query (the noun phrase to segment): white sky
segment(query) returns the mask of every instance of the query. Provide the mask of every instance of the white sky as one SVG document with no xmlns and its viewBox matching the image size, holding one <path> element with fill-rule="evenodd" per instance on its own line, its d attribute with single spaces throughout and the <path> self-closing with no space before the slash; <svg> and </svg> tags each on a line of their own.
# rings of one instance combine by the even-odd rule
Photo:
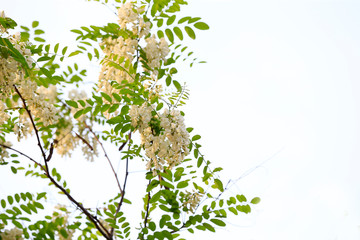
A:
<svg viewBox="0 0 360 240">
<path fill-rule="evenodd" d="M 215 164 L 225 168 L 223 176 L 236 179 L 249 170 L 266 161 L 263 165 L 242 179 L 231 189 L 233 193 L 242 193 L 250 197 L 258 196 L 263 199 L 251 215 L 231 218 L 225 231 L 219 230 L 215 233 L 201 233 L 190 238 L 213 240 L 218 239 L 268 240 L 307 239 L 341 240 L 360 239 L 360 196 L 359 181 L 360 125 L 359 72 L 360 54 L 360 1 L 295 0 L 283 1 L 193 0 L 185 10 L 189 15 L 202 17 L 211 27 L 209 31 L 197 33 L 197 40 L 191 43 L 191 47 L 199 57 L 209 63 L 195 66 L 181 75 L 191 89 L 191 100 L 187 109 L 187 125 L 195 127 L 195 131 L 201 134 L 205 155 Z M 0 0 L 0 8 L 22 25 L 30 25 L 32 20 L 39 20 L 41 28 L 45 30 L 49 41 L 70 43 L 72 35 L 66 32 L 81 25 L 98 24 L 104 17 L 113 18 L 106 8 L 79 0 L 11 0 Z M 0 190 L 6 189 L 5 185 L 0 184 Z"/>
</svg>

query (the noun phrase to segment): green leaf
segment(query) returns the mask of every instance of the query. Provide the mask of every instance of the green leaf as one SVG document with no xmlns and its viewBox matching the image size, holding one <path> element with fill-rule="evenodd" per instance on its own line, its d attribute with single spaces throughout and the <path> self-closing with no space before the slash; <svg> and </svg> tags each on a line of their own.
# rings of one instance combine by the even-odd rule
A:
<svg viewBox="0 0 360 240">
<path fill-rule="evenodd" d="M 126 115 L 129 111 L 129 106 L 128 105 L 124 105 L 121 109 L 120 115 Z"/>
<path fill-rule="evenodd" d="M 165 32 L 167 37 L 172 44 L 174 41 L 174 36 L 171 30 L 170 29 L 166 29 Z"/>
<path fill-rule="evenodd" d="M 22 205 L 21 203 L 20 208 L 26 212 L 26 213 L 31 214 L 31 212 L 28 206 L 27 206 L 23 204 Z"/>
<path fill-rule="evenodd" d="M 178 91 L 179 92 L 183 91 L 182 90 L 182 88 L 179 82 L 175 80 L 173 80 L 173 83 L 176 88 Z"/>
<path fill-rule="evenodd" d="M 185 30 L 188 35 L 190 38 L 195 39 L 196 37 L 195 33 L 192 28 L 191 28 L 187 26 L 185 26 Z"/>
<path fill-rule="evenodd" d="M 42 192 L 42 193 L 37 194 L 37 196 L 36 200 L 40 200 L 42 198 L 46 198 L 46 194 L 48 194 L 46 192 Z"/>
<path fill-rule="evenodd" d="M 251 202 L 253 204 L 258 204 L 260 202 L 260 198 L 258 197 L 256 197 L 252 199 Z"/>
<path fill-rule="evenodd" d="M 45 42 L 45 39 L 39 37 L 35 37 L 34 40 L 38 42 Z"/>
<path fill-rule="evenodd" d="M 155 231 L 156 227 L 156 224 L 154 222 L 150 222 L 149 225 L 148 225 L 150 230 Z"/>
<path fill-rule="evenodd" d="M 197 167 L 199 168 L 202 164 L 204 159 L 202 158 L 204 157 L 199 157 L 197 163 Z"/>
<path fill-rule="evenodd" d="M 174 15 L 169 18 L 168 19 L 166 23 L 167 25 L 171 25 L 175 20 L 176 19 L 176 15 Z"/>
<path fill-rule="evenodd" d="M 65 55 L 66 52 L 68 47 L 67 46 L 63 48 L 62 51 L 62 55 Z"/>
<path fill-rule="evenodd" d="M 15 167 L 11 166 L 11 170 L 15 175 L 17 173 L 17 169 Z"/>
<path fill-rule="evenodd" d="M 167 76 L 166 81 L 166 85 L 169 86 L 170 86 L 172 80 L 170 76 Z"/>
<path fill-rule="evenodd" d="M 3 209 L 4 208 L 6 207 L 6 202 L 3 198 L 1 201 L 1 205 Z"/>
<path fill-rule="evenodd" d="M 163 19 L 157 19 L 157 27 L 159 27 L 160 28 L 163 24 Z"/>
<path fill-rule="evenodd" d="M 130 130 L 131 128 L 131 124 L 126 124 L 126 126 L 125 124 L 121 130 L 122 133 L 124 133 Z"/>
<path fill-rule="evenodd" d="M 237 195 L 236 197 L 239 202 L 246 202 L 247 200 L 245 196 L 243 195 Z"/>
<path fill-rule="evenodd" d="M 178 23 L 180 24 L 185 22 L 191 19 L 191 18 L 189 15 L 188 17 L 184 17 L 179 20 Z"/>
<path fill-rule="evenodd" d="M 10 205 L 13 204 L 14 200 L 12 196 L 8 196 L 7 198 Z"/>
<path fill-rule="evenodd" d="M 238 215 L 238 211 L 233 207 L 231 207 L 230 206 L 229 211 L 236 215 Z"/>
<path fill-rule="evenodd" d="M 101 92 L 102 97 L 106 99 L 109 103 L 112 103 L 112 98 L 110 96 L 103 92 Z"/>
<path fill-rule="evenodd" d="M 179 188 L 184 188 L 188 186 L 188 181 L 182 181 L 178 183 L 176 187 Z"/>
<path fill-rule="evenodd" d="M 207 229 L 212 232 L 215 232 L 215 230 L 211 225 L 207 223 L 203 223 L 203 226 L 207 228 L 205 229 Z"/>
<path fill-rule="evenodd" d="M 74 114 L 74 118 L 76 119 L 80 117 L 83 113 L 83 109 L 82 109 L 78 111 Z"/>
<path fill-rule="evenodd" d="M 164 35 L 163 31 L 159 30 L 158 29 L 157 34 L 158 38 L 160 39 L 164 37 Z"/>
<path fill-rule="evenodd" d="M 156 111 L 162 110 L 160 109 L 163 107 L 163 103 L 161 101 L 161 104 L 160 102 L 156 108 Z"/>
<path fill-rule="evenodd" d="M 217 219 L 211 219 L 210 221 L 217 225 L 218 226 L 222 227 L 226 226 L 226 223 L 221 220 Z"/>
<path fill-rule="evenodd" d="M 33 21 L 32 24 L 32 28 L 36 28 L 39 24 L 39 22 L 37 21 Z"/>
<path fill-rule="evenodd" d="M 23 227 L 21 223 L 15 220 L 12 220 L 12 222 L 17 228 L 22 229 Z"/>
<path fill-rule="evenodd" d="M 174 27 L 173 30 L 177 37 L 181 40 L 183 40 L 183 34 L 180 28 L 178 27 Z"/>
<path fill-rule="evenodd" d="M 196 135 L 192 137 L 192 141 L 196 141 L 202 138 L 201 137 L 200 135 Z"/>
<path fill-rule="evenodd" d="M 196 18 L 192 18 L 187 22 L 189 23 L 193 23 L 201 19 L 200 17 L 194 17 Z"/>
<path fill-rule="evenodd" d="M 76 108 L 78 108 L 78 106 L 77 102 L 76 102 L 72 100 L 65 100 L 66 103 L 70 106 Z"/>
<path fill-rule="evenodd" d="M 214 181 L 217 189 L 218 188 L 222 193 L 224 191 L 223 184 L 220 179 L 214 179 Z"/>
<path fill-rule="evenodd" d="M 81 31 L 77 29 L 72 29 L 71 32 L 81 35 L 83 34 L 82 31 Z"/>
<path fill-rule="evenodd" d="M 4 28 L 9 29 L 14 29 L 17 25 L 17 23 L 12 19 L 7 17 L 3 18 L 0 17 L 0 23 Z"/>
<path fill-rule="evenodd" d="M 209 27 L 206 23 L 202 22 L 198 22 L 194 24 L 194 28 L 195 27 L 200 30 L 208 30 L 209 28 Z"/>
<path fill-rule="evenodd" d="M 43 30 L 39 29 L 38 29 L 34 31 L 35 35 L 40 35 L 45 33 Z"/>
<path fill-rule="evenodd" d="M 19 202 L 20 201 L 20 197 L 19 194 L 15 194 L 15 198 L 16 202 Z"/>
<path fill-rule="evenodd" d="M 37 208 L 41 209 L 45 209 L 44 208 L 42 204 L 38 202 L 34 202 L 34 206 Z"/>
<path fill-rule="evenodd" d="M 81 51 L 77 50 L 73 52 L 68 55 L 68 57 L 71 57 L 79 54 L 82 53 Z M 63 52 L 63 54 L 64 54 L 64 53 Z"/>
</svg>

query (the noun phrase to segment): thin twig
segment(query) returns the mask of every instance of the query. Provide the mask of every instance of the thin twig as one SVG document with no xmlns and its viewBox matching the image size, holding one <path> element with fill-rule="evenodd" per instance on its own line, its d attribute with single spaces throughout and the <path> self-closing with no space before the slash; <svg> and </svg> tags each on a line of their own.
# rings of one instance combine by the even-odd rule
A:
<svg viewBox="0 0 360 240">
<path fill-rule="evenodd" d="M 144 221 L 144 228 L 146 228 L 147 224 L 147 220 L 149 215 L 149 211 L 150 199 L 151 199 L 150 190 L 148 193 L 147 205 L 146 209 L 146 213 Z M 151 181 L 150 179 L 148 185 L 149 186 L 151 182 Z"/>
<path fill-rule="evenodd" d="M 116 179 L 117 184 L 121 194 L 122 192 L 123 194 L 123 189 L 122 189 L 116 172 L 110 160 L 104 147 L 102 143 L 96 135 L 92 130 L 90 126 L 89 126 L 85 123 L 86 126 L 93 135 L 96 140 L 100 145 L 104 153 L 105 157 L 107 160 L 111 168 Z"/>
<path fill-rule="evenodd" d="M 28 114 L 35 132 L 39 148 L 40 148 L 42 154 L 46 167 L 46 171 L 48 172 L 46 157 L 45 152 L 41 144 L 41 143 L 40 139 L 39 134 L 32 116 L 30 111 L 27 106 L 26 103 L 25 99 L 23 98 L 20 92 L 17 88 L 15 84 L 13 85 L 15 89 L 15 90 L 18 94 L 22 101 L 25 109 Z"/>
<path fill-rule="evenodd" d="M 127 157 L 126 160 L 126 171 L 124 179 L 123 189 L 121 194 L 121 198 L 116 210 L 115 214 L 113 215 L 115 216 L 114 219 L 115 220 L 118 213 L 119 213 L 124 200 L 125 192 L 127 181 L 128 176 L 129 172 L 128 169 L 129 161 L 129 157 Z M 112 237 L 114 232 L 114 228 L 111 228 L 110 235 Z M 129 134 L 129 142 L 131 138 L 131 131 Z M 128 146 L 128 152 L 130 149 L 130 143 Z"/>
<path fill-rule="evenodd" d="M 74 132 L 77 137 L 81 140 L 82 140 L 82 142 L 88 146 L 91 150 L 92 152 L 93 150 L 93 148 L 88 141 L 81 136 L 77 133 L 75 131 L 71 131 Z"/>
<path fill-rule="evenodd" d="M 13 148 L 0 143 L 0 147 L 1 146 L 3 147 L 11 150 L 18 153 L 23 156 L 27 158 L 33 162 L 38 166 L 44 171 L 46 172 L 45 168 L 42 166 L 44 165 L 42 165 L 35 160 L 29 156 L 21 152 L 20 151 Z"/>
</svg>

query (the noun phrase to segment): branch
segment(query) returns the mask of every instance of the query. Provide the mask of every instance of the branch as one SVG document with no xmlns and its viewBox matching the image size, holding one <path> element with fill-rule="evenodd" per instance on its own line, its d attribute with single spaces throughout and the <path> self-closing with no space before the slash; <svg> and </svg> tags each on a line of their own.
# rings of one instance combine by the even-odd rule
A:
<svg viewBox="0 0 360 240">
<path fill-rule="evenodd" d="M 23 156 L 27 158 L 33 162 L 38 166 L 44 171 L 46 172 L 46 169 L 42 166 L 44 165 L 42 165 L 35 160 L 29 156 L 21 152 L 20 151 L 13 148 L 0 143 L 0 146 L 11 150 L 18 153 Z"/>
<path fill-rule="evenodd" d="M 117 215 L 119 212 L 123 203 L 127 181 L 128 176 L 129 172 L 128 169 L 129 159 L 127 156 L 126 161 L 126 171 L 124 180 L 123 189 L 121 194 L 121 198 L 115 213 L 114 216 L 115 216 L 114 219 L 115 220 Z M 112 237 L 114 233 L 114 228 L 112 227 L 110 232 L 110 236 Z M 131 131 L 129 134 L 129 141 L 131 138 Z M 128 152 L 130 149 L 130 143 L 128 146 Z"/>
<path fill-rule="evenodd" d="M 149 216 L 149 212 L 150 198 L 151 200 L 150 190 L 148 193 L 148 200 L 146 209 L 146 213 L 144 221 L 144 228 L 146 228 L 148 216 Z M 151 180 L 149 180 L 148 187 L 151 182 Z"/>
<path fill-rule="evenodd" d="M 110 160 L 104 147 L 102 143 L 96 135 L 89 126 L 85 123 L 86 126 L 93 135 L 96 140 L 100 145 L 109 164 L 111 168 L 116 179 L 117 184 L 119 188 L 121 194 L 123 194 L 123 189 L 121 188 L 119 180 L 116 172 L 115 171 L 115 170 Z"/>
<path fill-rule="evenodd" d="M 41 144 L 41 143 L 40 139 L 39 134 L 32 116 L 30 111 L 27 106 L 26 103 L 25 99 L 23 98 L 20 92 L 17 88 L 15 84 L 13 85 L 15 89 L 15 90 L 21 99 L 23 103 L 25 109 L 28 114 L 35 132 L 39 148 L 40 148 L 45 164 L 46 168 L 46 172 L 48 173 L 48 170 L 45 152 Z"/>
<path fill-rule="evenodd" d="M 113 238 L 109 234 L 105 227 L 93 216 L 92 216 L 86 208 L 84 208 L 82 204 L 78 202 L 61 186 L 56 182 L 54 178 L 50 175 L 48 165 L 47 163 L 50 158 L 48 160 L 45 154 L 45 152 L 41 144 L 39 134 L 32 116 L 30 111 L 27 106 L 25 100 L 17 88 L 14 83 L 14 86 L 16 92 L 17 92 L 23 103 L 25 109 L 28 114 L 35 132 L 37 139 L 38 145 L 42 153 L 45 165 L 45 169 L 44 167 L 40 165 L 45 172 L 45 174 L 51 182 L 67 196 L 70 201 L 74 203 L 77 207 L 81 209 L 83 213 L 87 216 L 90 221 L 94 223 L 95 226 L 99 231 L 107 240 L 111 240 Z M 31 158 L 27 156 L 22 154 L 24 156 L 25 156 L 31 160 L 31 159 Z M 35 160 L 32 160 L 33 161 L 37 163 L 39 165 Z"/>
</svg>

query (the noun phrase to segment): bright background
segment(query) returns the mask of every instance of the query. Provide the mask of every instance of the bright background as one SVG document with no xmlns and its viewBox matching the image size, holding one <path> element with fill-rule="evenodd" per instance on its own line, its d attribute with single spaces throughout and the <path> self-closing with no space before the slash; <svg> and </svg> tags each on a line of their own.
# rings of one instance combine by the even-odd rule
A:
<svg viewBox="0 0 360 240">
<path fill-rule="evenodd" d="M 209 160 L 225 169 L 222 175 L 225 179 L 242 177 L 230 190 L 234 193 L 261 197 L 262 202 L 253 208 L 253 213 L 245 216 L 230 217 L 226 230 L 219 230 L 215 233 L 198 233 L 189 239 L 297 240 L 310 239 L 339 240 L 360 239 L 360 195 L 359 182 L 360 130 L 359 125 L 360 101 L 359 96 L 360 78 L 360 5 L 360 1 L 302 0 L 270 0 L 193 0 L 185 9 L 184 15 L 199 16 L 210 25 L 211 30 L 197 33 L 197 40 L 189 43 L 197 56 L 209 63 L 195 66 L 181 75 L 191 90 L 191 99 L 187 108 L 187 125 L 195 127 L 195 132 L 202 135 L 203 151 Z M 39 20 L 41 29 L 46 31 L 45 38 L 54 43 L 59 42 L 70 44 L 74 36 L 69 30 L 84 25 L 98 25 L 116 17 L 105 7 L 80 0 L 0 0 L 0 8 L 21 25 L 30 25 L 33 20 Z M 1 171 L 0 197 L 12 187 L 8 180 L 12 178 Z M 69 160 L 65 162 L 72 168 L 83 165 L 82 160 Z"/>
</svg>

